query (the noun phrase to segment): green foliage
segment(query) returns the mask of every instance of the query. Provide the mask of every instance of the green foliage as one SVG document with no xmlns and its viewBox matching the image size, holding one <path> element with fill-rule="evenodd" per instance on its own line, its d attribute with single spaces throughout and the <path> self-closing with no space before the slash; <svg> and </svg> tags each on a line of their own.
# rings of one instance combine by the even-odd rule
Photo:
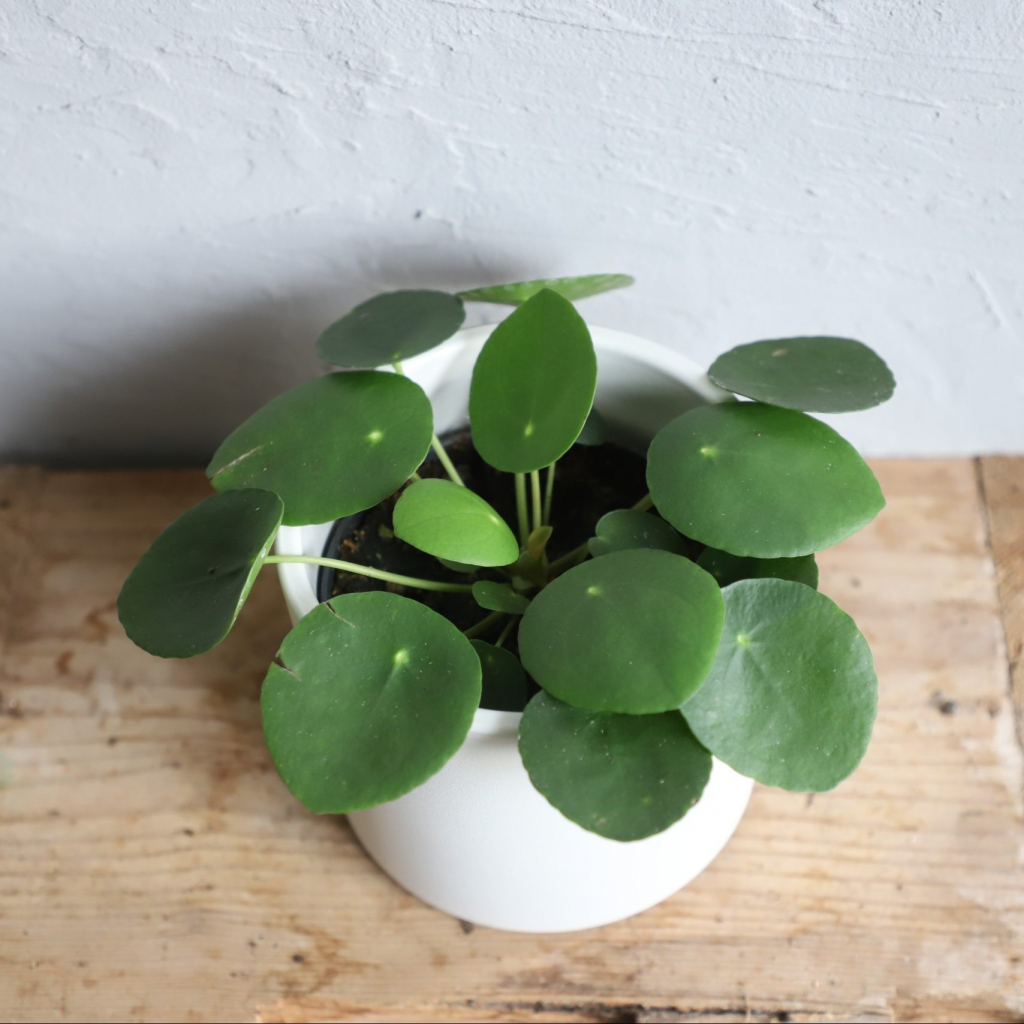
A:
<svg viewBox="0 0 1024 1024">
<path fill-rule="evenodd" d="M 739 555 L 763 558 L 795 557 L 833 546 L 870 522 L 885 504 L 875 476 L 853 447 L 831 428 L 801 412 L 755 403 L 725 403 L 698 407 L 678 417 L 659 432 L 649 448 L 647 478 L 654 503 L 661 515 L 682 533 L 702 543 Z"/>
<path fill-rule="evenodd" d="M 570 301 L 574 301 L 608 291 L 632 285 L 635 278 L 622 274 L 597 274 L 585 276 L 535 280 L 473 289 L 459 293 L 459 297 L 466 301 L 477 301 L 517 306 L 525 302 L 541 291 L 547 289 Z"/>
<path fill-rule="evenodd" d="M 117 610 L 127 633 L 141 648 L 164 657 L 187 657 L 208 650 L 228 634 L 262 564 L 299 561 L 368 575 L 410 593 L 420 587 L 466 631 L 419 601 L 380 591 L 346 594 L 319 606 L 291 629 L 261 692 L 264 732 L 275 763 L 290 791 L 315 813 L 345 813 L 397 799 L 439 771 L 463 743 L 478 707 L 523 713 L 518 744 L 532 784 L 567 818 L 608 839 L 631 842 L 671 828 L 702 795 L 715 757 L 763 783 L 795 790 L 828 790 L 852 772 L 866 750 L 875 714 L 877 684 L 867 644 L 850 618 L 819 592 L 814 552 L 838 542 L 871 521 L 885 503 L 872 472 L 849 444 L 806 411 L 835 412 L 870 407 L 892 395 L 892 377 L 882 360 L 860 343 L 838 338 L 795 338 L 741 345 L 717 359 L 708 374 L 721 387 L 755 400 L 699 407 L 670 422 L 651 442 L 646 470 L 651 494 L 627 510 L 607 506 L 635 500 L 617 480 L 595 479 L 579 508 L 563 505 L 577 444 L 603 445 L 610 435 L 593 404 L 598 364 L 589 331 L 569 301 L 632 282 L 622 274 L 508 284 L 461 293 L 404 290 L 368 300 L 327 329 L 317 344 L 322 358 L 342 367 L 376 367 L 413 357 L 448 339 L 464 322 L 463 298 L 516 306 L 485 342 L 474 369 L 468 405 L 476 453 L 490 466 L 518 476 L 487 492 L 498 508 L 515 507 L 517 535 L 489 502 L 461 484 L 459 469 L 437 448 L 449 480 L 418 473 L 433 439 L 433 409 L 420 387 L 400 374 L 369 369 L 329 374 L 292 389 L 261 408 L 226 439 L 207 468 L 216 494 L 181 516 L 154 541 L 122 587 Z M 444 580 L 408 576 L 387 548 L 352 548 L 374 563 L 268 553 L 279 526 L 328 522 L 366 509 L 393 514 L 393 534 L 380 524 L 379 535 L 407 542 L 432 559 L 398 545 L 392 549 L 445 573 Z M 602 515 L 586 544 L 596 499 Z M 459 463 L 473 485 L 474 458 Z"/>
<path fill-rule="evenodd" d="M 481 697 L 481 664 L 469 641 L 444 617 L 415 601 L 389 593 L 363 593 L 340 596 L 318 606 L 290 631 L 265 679 L 261 699 L 264 734 L 276 767 L 289 790 L 313 812 L 339 814 L 374 806 L 405 794 L 436 773 L 462 745 Z"/>
<path fill-rule="evenodd" d="M 711 757 L 676 711 L 646 715 L 609 714 L 577 708 L 541 691 L 528 704 L 520 726 L 519 749 L 532 783 L 561 813 L 584 828 L 610 839 L 625 841 L 638 840 L 662 831 L 684 816 L 699 799 L 711 773 Z"/>
<path fill-rule="evenodd" d="M 482 686 L 481 707 L 492 710 L 521 712 L 528 702 L 529 686 L 526 675 L 518 659 L 507 650 L 483 641 L 474 639 L 470 641 L 480 660 L 482 671 Z"/>
<path fill-rule="evenodd" d="M 714 754 L 736 770 L 766 784 L 797 791 L 823 791 L 835 786 L 854 770 L 866 750 L 876 713 L 877 683 L 868 644 L 852 620 L 828 598 L 803 584 L 777 578 L 739 581 L 725 589 L 726 617 L 718 656 L 704 685 L 681 709 L 697 738 Z"/>
<path fill-rule="evenodd" d="M 723 389 L 763 402 L 809 412 L 836 413 L 867 409 L 887 401 L 893 394 L 895 381 L 887 365 L 866 345 L 850 339 L 827 337 L 798 337 L 756 342 L 736 347 L 715 360 L 708 372 L 709 378 Z"/>
<path fill-rule="evenodd" d="M 429 448 L 432 434 L 432 408 L 421 388 L 407 378 L 391 373 L 369 371 L 329 374 L 304 383 L 270 401 L 234 431 L 219 447 L 206 471 L 217 491 L 256 487 L 271 489 L 285 502 L 284 524 L 294 525 L 326 522 L 369 508 L 395 492 L 421 464 Z"/>
<path fill-rule="evenodd" d="M 595 536 L 588 541 L 588 551 L 594 558 L 616 551 L 644 548 L 658 549 L 682 555 L 686 555 L 686 542 L 671 525 L 658 517 L 645 512 L 625 509 L 610 512 L 603 516 L 596 525 Z"/>
<path fill-rule="evenodd" d="M 711 574 L 722 588 L 743 579 L 770 578 L 786 579 L 801 583 L 817 589 L 819 573 L 816 561 L 813 554 L 791 558 L 777 558 L 771 559 L 742 557 L 708 547 L 698 557 L 697 564 Z"/>
<path fill-rule="evenodd" d="M 437 557 L 475 566 L 501 566 L 515 562 L 519 554 L 519 546 L 512 531 L 488 503 L 467 488 L 446 480 L 424 479 L 409 486 L 403 493 L 394 510 L 394 529 L 397 536 L 417 548 Z"/>
<path fill-rule="evenodd" d="M 185 658 L 207 651 L 223 640 L 232 627 L 279 528 L 284 508 L 278 496 L 266 490 L 247 489 L 211 496 L 181 515 L 157 537 L 125 581 L 118 599 L 118 616 L 130 639 L 147 652 L 162 657 Z"/>
<path fill-rule="evenodd" d="M 379 295 L 359 305 L 324 331 L 317 343 L 317 353 L 328 363 L 343 367 L 374 367 L 391 364 L 418 355 L 435 347 L 454 335 L 462 325 L 466 313 L 459 297 L 442 292 L 422 290 L 406 290 Z"/>
<path fill-rule="evenodd" d="M 516 309 L 489 337 L 475 364 L 470 393 L 470 418 L 475 446 L 480 455 L 496 469 L 521 474 L 546 467 L 561 457 L 576 440 L 590 411 L 596 386 L 597 363 L 589 331 L 570 303 L 550 290 L 542 290 Z"/>
<path fill-rule="evenodd" d="M 570 569 L 547 586 L 532 601 L 519 629 L 519 649 L 525 668 L 546 691 L 578 708 L 633 714 L 650 714 L 676 708 L 698 688 L 713 663 L 721 632 L 724 610 L 721 591 L 711 576 L 686 559 L 661 550 L 639 549 L 612 553 Z"/>
<path fill-rule="evenodd" d="M 472 586 L 472 594 L 478 605 L 485 609 L 516 615 L 522 615 L 527 609 L 530 603 L 529 599 L 522 594 L 516 592 L 508 585 L 493 581 L 477 581 Z"/>
</svg>

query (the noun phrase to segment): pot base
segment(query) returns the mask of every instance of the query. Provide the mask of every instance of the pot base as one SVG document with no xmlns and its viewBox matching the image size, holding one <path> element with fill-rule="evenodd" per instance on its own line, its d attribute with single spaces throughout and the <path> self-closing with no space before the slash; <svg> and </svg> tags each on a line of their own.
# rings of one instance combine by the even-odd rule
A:
<svg viewBox="0 0 1024 1024">
<path fill-rule="evenodd" d="M 519 758 L 515 734 L 498 721 L 492 733 L 471 732 L 463 748 L 438 774 L 416 790 L 388 804 L 349 815 L 349 822 L 366 851 L 393 880 L 429 905 L 470 923 L 511 931 L 542 933 L 575 931 L 620 921 L 660 903 L 694 879 L 724 847 L 744 813 L 754 783 L 716 759 L 703 797 L 685 817 L 664 832 L 637 842 L 621 843 L 585 831 L 562 816 L 533 788 Z M 478 716 L 520 717 L 502 712 L 478 712 Z"/>
</svg>

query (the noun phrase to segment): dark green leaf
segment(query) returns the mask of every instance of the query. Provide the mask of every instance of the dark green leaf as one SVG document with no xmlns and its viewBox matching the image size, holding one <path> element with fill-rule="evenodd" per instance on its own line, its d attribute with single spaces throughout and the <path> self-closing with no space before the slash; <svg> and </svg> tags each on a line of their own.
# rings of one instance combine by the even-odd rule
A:
<svg viewBox="0 0 1024 1024">
<path fill-rule="evenodd" d="M 529 606 L 530 602 L 524 595 L 515 592 L 509 585 L 491 581 L 477 581 L 472 586 L 472 594 L 478 605 L 485 609 L 519 615 L 523 614 Z"/>
<path fill-rule="evenodd" d="M 653 515 L 635 510 L 623 509 L 607 513 L 598 522 L 595 529 L 596 536 L 587 541 L 589 552 L 594 558 L 616 551 L 644 548 L 658 549 L 685 556 L 687 548 L 686 542 L 670 524 Z"/>
<path fill-rule="evenodd" d="M 266 490 L 249 489 L 211 496 L 179 517 L 159 535 L 137 564 L 123 586 L 118 599 L 118 616 L 131 640 L 149 653 L 164 657 L 184 658 L 205 652 L 220 642 L 229 632 L 245 600 L 281 523 L 283 508 L 280 497 Z"/>
<path fill-rule="evenodd" d="M 739 581 L 725 589 L 726 619 L 718 655 L 706 682 L 681 710 L 697 737 L 711 752 L 739 772 L 766 784 L 797 791 L 822 791 L 834 787 L 854 770 L 867 748 L 876 711 L 877 685 L 870 649 L 852 619 L 825 596 L 802 584 L 778 578 Z"/>
<path fill-rule="evenodd" d="M 755 342 L 737 347 L 717 358 L 708 373 L 711 380 L 724 389 L 766 403 L 810 412 L 835 413 L 867 409 L 887 401 L 893 395 L 895 380 L 885 362 L 870 348 L 855 340 L 830 337 L 798 337 Z"/>
<path fill-rule="evenodd" d="M 546 467 L 563 455 L 579 435 L 592 404 L 596 383 L 597 363 L 589 331 L 569 301 L 545 289 L 523 304 L 494 330 L 479 355 L 473 372 L 470 396 L 470 416 L 474 444 L 482 458 L 496 468 L 508 472 L 528 472 Z"/>
<path fill-rule="evenodd" d="M 469 641 L 444 617 L 416 601 L 383 591 L 343 595 L 316 607 L 293 628 L 280 648 L 280 664 L 271 664 L 261 695 L 263 726 L 270 753 L 286 786 L 309 809 L 318 813 L 347 813 L 395 799 L 428 780 L 454 755 L 466 737 L 481 697 L 481 664 Z"/>
<path fill-rule="evenodd" d="M 646 714 L 677 708 L 700 685 L 714 660 L 722 628 L 724 608 L 721 592 L 711 576 L 683 557 L 660 550 L 639 549 L 609 554 L 571 569 L 554 580 L 533 599 L 519 629 L 519 650 L 525 668 L 544 689 L 568 703 L 591 710 Z"/>
<path fill-rule="evenodd" d="M 435 347 L 454 335 L 462 325 L 466 313 L 459 297 L 444 292 L 424 290 L 403 290 L 379 295 L 359 305 L 324 331 L 317 343 L 318 355 L 327 362 L 341 367 L 373 367 L 390 364 L 412 357 Z"/>
<path fill-rule="evenodd" d="M 801 583 L 816 589 L 818 584 L 818 568 L 813 554 L 791 558 L 778 558 L 770 559 L 742 557 L 708 547 L 701 553 L 696 563 L 710 573 L 723 588 L 742 579 L 767 578 L 786 579 Z"/>
<path fill-rule="evenodd" d="M 521 712 L 527 704 L 529 688 L 525 673 L 518 659 L 507 650 L 479 640 L 471 640 L 471 644 L 479 656 L 482 669 L 482 686 L 481 707 L 490 710 Z"/>
<path fill-rule="evenodd" d="M 629 715 L 595 712 L 573 707 L 543 692 L 536 694 L 527 706 L 520 727 L 519 749 L 532 783 L 561 813 L 574 822 L 609 839 L 624 841 L 638 840 L 662 831 L 683 817 L 699 799 L 710 776 L 711 757 L 676 711 L 652 715 Z"/>
<path fill-rule="evenodd" d="M 503 304 L 517 306 L 525 302 L 543 289 L 551 290 L 568 300 L 573 301 L 619 288 L 630 286 L 634 283 L 634 277 L 622 274 L 598 274 L 585 276 L 535 280 L 480 288 L 458 293 L 463 300 Z"/>
<path fill-rule="evenodd" d="M 828 426 L 800 412 L 754 403 L 724 403 L 698 407 L 672 421 L 655 436 L 648 454 L 647 479 L 653 501 L 661 515 L 685 535 L 707 545 L 739 555 L 770 558 L 805 555 L 838 543 L 871 521 L 884 505 L 884 498 L 872 472 L 853 447 Z"/>
<path fill-rule="evenodd" d="M 220 446 L 206 471 L 217 491 L 259 486 L 275 490 L 285 503 L 284 523 L 294 525 L 326 522 L 369 508 L 395 492 L 421 464 L 431 443 L 432 409 L 422 389 L 407 378 L 388 372 L 334 373 L 306 382 L 272 400 L 237 428 Z"/>
<path fill-rule="evenodd" d="M 447 480 L 424 479 L 409 486 L 400 497 L 394 510 L 393 519 L 395 534 L 411 545 L 434 556 L 477 566 L 501 566 L 515 562 L 519 555 L 519 545 L 513 533 L 493 508 L 473 491 Z"/>
</svg>

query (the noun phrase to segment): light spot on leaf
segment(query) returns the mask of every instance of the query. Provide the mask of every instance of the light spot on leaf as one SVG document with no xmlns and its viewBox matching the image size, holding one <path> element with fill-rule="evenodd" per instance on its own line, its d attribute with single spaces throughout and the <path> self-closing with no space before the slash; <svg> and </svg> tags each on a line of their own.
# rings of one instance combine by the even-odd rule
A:
<svg viewBox="0 0 1024 1024">
<path fill-rule="evenodd" d="M 526 425 L 524 429 L 524 437 L 530 437 L 534 433 L 535 425 L 531 419 Z"/>
<path fill-rule="evenodd" d="M 586 588 L 586 593 L 590 596 L 598 596 L 602 594 L 602 588 L 597 585 L 592 585 Z"/>
<path fill-rule="evenodd" d="M 408 651 L 404 649 L 400 649 L 394 653 L 393 661 L 395 666 L 401 666 L 407 664 L 409 657 Z"/>
<path fill-rule="evenodd" d="M 383 431 L 379 430 L 373 430 L 368 434 L 366 439 L 372 444 L 377 444 L 383 439 L 384 435 Z"/>
<path fill-rule="evenodd" d="M 707 457 L 715 457 L 718 453 L 717 448 L 713 446 L 705 446 L 700 449 L 701 454 Z"/>
</svg>

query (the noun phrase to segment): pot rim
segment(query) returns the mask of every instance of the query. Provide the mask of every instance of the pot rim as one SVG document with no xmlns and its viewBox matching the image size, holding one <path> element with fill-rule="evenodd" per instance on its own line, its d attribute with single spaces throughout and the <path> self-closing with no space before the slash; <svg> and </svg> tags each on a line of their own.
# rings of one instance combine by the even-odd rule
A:
<svg viewBox="0 0 1024 1024">
<path fill-rule="evenodd" d="M 592 325 L 587 323 L 596 350 L 615 354 L 652 367 L 674 378 L 709 403 L 728 400 L 732 397 L 712 383 L 704 369 L 687 357 L 663 345 L 624 331 Z M 499 324 L 488 324 L 462 329 L 442 344 L 405 362 L 407 375 L 415 379 L 419 371 L 437 362 L 451 362 L 466 350 L 482 345 Z M 471 735 L 483 736 L 516 735 L 523 713 L 477 708 L 470 730 Z M 277 568 L 282 589 L 287 597 L 294 595 L 297 590 L 308 591 L 308 598 L 316 602 L 315 590 L 304 571 L 306 567 L 302 565 L 279 564 Z M 302 554 L 302 527 L 281 526 L 273 547 L 278 554 Z"/>
</svg>

